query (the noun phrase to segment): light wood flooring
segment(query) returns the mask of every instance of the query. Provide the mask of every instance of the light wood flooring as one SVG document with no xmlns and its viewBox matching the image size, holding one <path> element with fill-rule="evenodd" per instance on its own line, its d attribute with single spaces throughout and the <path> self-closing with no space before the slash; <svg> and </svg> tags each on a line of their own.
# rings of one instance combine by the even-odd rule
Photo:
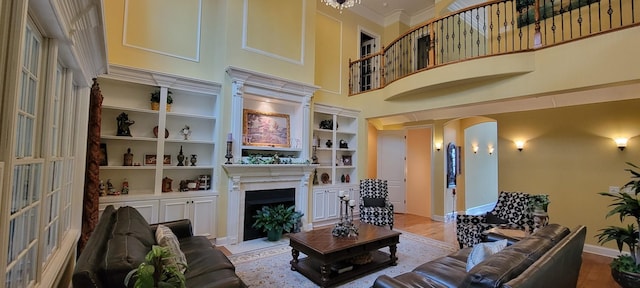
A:
<svg viewBox="0 0 640 288">
<path fill-rule="evenodd" d="M 455 234 L 455 222 L 445 223 L 431 220 L 430 218 L 406 214 L 395 214 L 394 223 L 394 228 L 456 245 L 458 245 Z M 578 281 L 577 287 L 582 288 L 618 288 L 620 287 L 611 277 L 609 265 L 611 258 L 588 253 L 583 253 L 583 260 Z"/>
</svg>

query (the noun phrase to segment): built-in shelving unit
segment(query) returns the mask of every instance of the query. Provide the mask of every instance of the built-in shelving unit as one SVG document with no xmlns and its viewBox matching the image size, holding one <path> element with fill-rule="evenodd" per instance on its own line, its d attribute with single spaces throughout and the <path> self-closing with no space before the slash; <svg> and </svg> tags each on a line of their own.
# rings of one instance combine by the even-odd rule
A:
<svg viewBox="0 0 640 288">
<path fill-rule="evenodd" d="M 150 223 L 188 218 L 199 225 L 197 234 L 215 237 L 217 198 L 216 183 L 217 162 L 216 155 L 218 131 L 218 99 L 221 88 L 220 84 L 116 66 L 110 66 L 110 73 L 98 78 L 103 97 L 101 128 L 101 143 L 106 154 L 105 165 L 100 166 L 100 178 L 106 186 L 109 179 L 115 190 L 120 191 L 120 195 L 105 195 L 100 198 L 101 210 L 108 205 L 120 206 L 127 205 L 136 207 Z M 119 136 L 117 119 L 123 112 L 135 123 L 129 126 L 131 136 Z M 160 91 L 160 110 L 152 110 L 150 102 L 151 92 Z M 132 165 L 125 165 L 125 155 L 129 151 L 133 154 Z M 129 188 L 128 194 L 122 194 L 125 179 Z M 168 104 L 166 98 L 170 95 L 174 103 Z M 184 159 L 181 163 L 178 156 L 181 151 Z M 211 212 L 203 213 L 205 205 Z M 205 219 L 197 215 L 210 215 Z"/>
<path fill-rule="evenodd" d="M 314 173 L 313 195 L 313 217 L 314 225 L 322 225 L 334 222 L 339 217 L 338 196 L 339 191 L 343 191 L 358 202 L 358 194 L 357 151 L 358 119 L 359 111 L 320 104 L 314 104 L 312 139 L 312 158 L 315 156 L 319 165 Z"/>
</svg>

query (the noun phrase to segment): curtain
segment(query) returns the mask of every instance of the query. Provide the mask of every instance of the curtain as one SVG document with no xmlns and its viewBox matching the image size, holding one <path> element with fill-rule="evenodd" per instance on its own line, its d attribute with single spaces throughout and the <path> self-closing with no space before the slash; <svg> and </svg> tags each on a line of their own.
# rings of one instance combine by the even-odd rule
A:
<svg viewBox="0 0 640 288">
<path fill-rule="evenodd" d="M 98 222 L 99 214 L 99 167 L 101 155 L 100 147 L 101 109 L 103 98 L 99 85 L 96 78 L 94 78 L 90 94 L 88 128 L 84 190 L 83 199 L 82 221 L 81 234 L 78 245 L 78 254 L 79 256 Z"/>
</svg>

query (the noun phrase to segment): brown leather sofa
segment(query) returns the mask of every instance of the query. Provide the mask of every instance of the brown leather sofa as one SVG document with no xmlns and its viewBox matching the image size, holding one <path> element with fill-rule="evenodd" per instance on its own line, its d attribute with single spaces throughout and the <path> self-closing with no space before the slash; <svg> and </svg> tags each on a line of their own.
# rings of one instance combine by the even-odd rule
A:
<svg viewBox="0 0 640 288">
<path fill-rule="evenodd" d="M 466 269 L 467 259 L 472 248 L 465 248 L 447 256 L 422 264 L 410 272 L 402 274 L 392 278 L 386 275 L 379 276 L 374 283 L 373 287 L 378 288 L 403 287 L 517 287 L 521 288 L 548 287 L 576 287 L 577 281 L 582 260 L 582 252 L 586 234 L 586 227 L 581 225 L 571 231 L 567 228 L 556 224 L 551 224 L 544 227 L 532 235 L 490 256 L 475 266 L 468 273 Z"/>
<path fill-rule="evenodd" d="M 126 287 L 123 280 L 129 272 L 143 262 L 146 255 L 156 243 L 154 236 L 157 224 L 149 225 L 136 209 L 131 207 L 121 207 L 117 210 L 112 206 L 108 206 L 104 211 L 97 225 L 77 261 L 72 280 L 74 287 Z M 193 236 L 191 222 L 187 219 L 175 221 L 160 223 L 170 228 L 177 237 L 180 243 L 180 249 L 186 256 L 188 268 L 185 272 L 186 287 L 247 287 L 235 273 L 235 267 L 221 251 L 215 248 L 207 238 L 202 236 Z M 133 287 L 133 283 L 129 283 L 128 287 Z"/>
</svg>

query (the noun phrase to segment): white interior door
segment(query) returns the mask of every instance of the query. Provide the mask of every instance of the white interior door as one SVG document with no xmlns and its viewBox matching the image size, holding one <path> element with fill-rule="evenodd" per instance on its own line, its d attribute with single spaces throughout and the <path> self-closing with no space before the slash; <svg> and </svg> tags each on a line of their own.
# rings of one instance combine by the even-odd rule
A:
<svg viewBox="0 0 640 288">
<path fill-rule="evenodd" d="M 406 209 L 405 166 L 406 168 L 406 144 L 405 131 L 381 131 L 378 133 L 377 168 L 378 173 L 377 178 L 387 180 L 390 200 L 394 207 L 394 211 L 398 213 L 405 213 Z"/>
</svg>

